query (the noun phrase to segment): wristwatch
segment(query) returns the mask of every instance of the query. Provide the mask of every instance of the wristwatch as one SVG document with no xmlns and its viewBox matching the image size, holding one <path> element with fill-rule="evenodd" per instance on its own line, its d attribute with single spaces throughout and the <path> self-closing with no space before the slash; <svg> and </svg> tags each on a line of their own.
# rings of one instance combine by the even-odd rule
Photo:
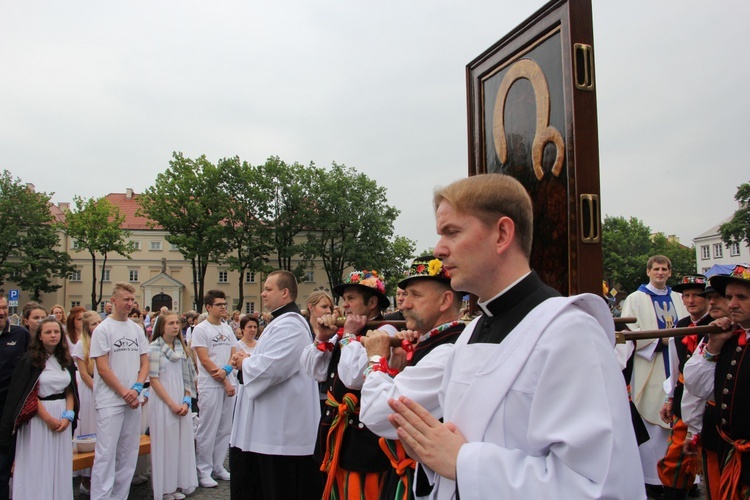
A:
<svg viewBox="0 0 750 500">
<path fill-rule="evenodd" d="M 369 362 L 372 363 L 377 364 L 381 362 L 382 356 L 378 355 L 374 355 L 369 357 Z"/>
</svg>

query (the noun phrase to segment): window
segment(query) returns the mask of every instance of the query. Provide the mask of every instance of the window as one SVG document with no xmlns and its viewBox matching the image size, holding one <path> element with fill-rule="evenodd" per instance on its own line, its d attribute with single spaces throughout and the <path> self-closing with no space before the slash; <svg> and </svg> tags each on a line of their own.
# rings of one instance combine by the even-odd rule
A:
<svg viewBox="0 0 750 500">
<path fill-rule="evenodd" d="M 21 278 L 21 272 L 17 269 L 13 269 L 10 273 L 9 277 L 11 281 L 16 281 Z"/>
<path fill-rule="evenodd" d="M 155 251 L 159 250 L 158 251 L 162 250 L 162 242 L 160 241 L 151 241 L 150 244 L 150 250 Z"/>
<path fill-rule="evenodd" d="M 72 281 L 81 281 L 81 271 L 79 270 L 76 270 L 72 271 L 69 277 L 69 280 Z"/>
<path fill-rule="evenodd" d="M 80 248 L 79 243 L 77 239 L 73 239 L 71 244 L 71 248 L 75 250 L 79 249 Z"/>
<path fill-rule="evenodd" d="M 141 250 L 142 247 L 141 242 L 142 241 L 131 241 L 132 248 L 135 250 Z"/>
<path fill-rule="evenodd" d="M 130 270 L 129 273 L 129 281 L 132 282 L 138 282 L 139 280 L 139 271 L 137 270 Z"/>
<path fill-rule="evenodd" d="M 713 245 L 713 248 L 714 258 L 722 258 L 723 254 L 723 250 L 722 245 L 721 243 L 717 243 Z"/>
<path fill-rule="evenodd" d="M 304 281 L 307 282 L 314 282 L 314 272 L 312 271 L 307 271 L 305 275 L 305 277 Z"/>
<path fill-rule="evenodd" d="M 704 260 L 710 259 L 710 249 L 709 245 L 704 245 L 702 246 L 701 247 L 701 259 Z"/>
<path fill-rule="evenodd" d="M 245 314 L 250 314 L 255 312 L 255 302 L 246 302 L 245 305 Z"/>
<path fill-rule="evenodd" d="M 248 283 L 255 283 L 255 273 L 253 272 L 246 272 L 245 275 L 245 282 Z"/>
<path fill-rule="evenodd" d="M 179 251 L 179 246 L 175 244 L 170 244 L 170 251 Z"/>
<path fill-rule="evenodd" d="M 102 280 L 104 282 L 110 282 L 110 270 L 105 270 L 103 271 Z"/>
<path fill-rule="evenodd" d="M 228 271 L 219 271 L 219 275 L 218 282 L 221 283 L 228 283 Z"/>
<path fill-rule="evenodd" d="M 739 256 L 740 254 L 740 246 L 739 242 L 735 242 L 730 245 L 730 256 L 734 257 L 735 256 Z"/>
<path fill-rule="evenodd" d="M 81 303 L 80 301 L 71 301 L 71 308 L 78 307 L 82 304 Z"/>
<path fill-rule="evenodd" d="M 106 301 L 102 300 L 99 305 L 99 312 L 101 313 L 105 312 L 105 302 Z"/>
</svg>

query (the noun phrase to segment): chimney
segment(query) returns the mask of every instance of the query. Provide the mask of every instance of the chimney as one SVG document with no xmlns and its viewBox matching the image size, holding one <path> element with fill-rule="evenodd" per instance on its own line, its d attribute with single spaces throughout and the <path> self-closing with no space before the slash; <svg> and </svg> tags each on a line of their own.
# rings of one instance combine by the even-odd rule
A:
<svg viewBox="0 0 750 500">
<path fill-rule="evenodd" d="M 70 202 L 59 202 L 58 205 L 61 211 L 66 212 L 64 211 L 69 211 Z"/>
<path fill-rule="evenodd" d="M 26 183 L 26 187 L 28 192 L 33 193 L 35 193 L 35 185 L 32 183 Z"/>
<path fill-rule="evenodd" d="M 132 188 L 126 188 L 126 199 L 129 200 L 133 199 L 133 195 L 134 193 Z"/>
</svg>

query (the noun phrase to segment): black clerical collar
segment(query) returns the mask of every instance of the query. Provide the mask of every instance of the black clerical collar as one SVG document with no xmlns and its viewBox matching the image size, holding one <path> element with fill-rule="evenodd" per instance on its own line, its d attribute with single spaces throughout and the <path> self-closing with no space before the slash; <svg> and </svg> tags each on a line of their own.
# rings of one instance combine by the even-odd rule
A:
<svg viewBox="0 0 750 500">
<path fill-rule="evenodd" d="M 499 295 L 487 302 L 479 305 L 488 316 L 494 316 L 501 315 L 514 307 L 531 293 L 541 287 L 545 286 L 536 272 L 532 270 L 524 277 L 499 294 Z"/>
<path fill-rule="evenodd" d="M 291 302 L 271 312 L 271 314 L 274 319 L 281 315 L 290 312 L 302 313 L 295 302 Z"/>
</svg>

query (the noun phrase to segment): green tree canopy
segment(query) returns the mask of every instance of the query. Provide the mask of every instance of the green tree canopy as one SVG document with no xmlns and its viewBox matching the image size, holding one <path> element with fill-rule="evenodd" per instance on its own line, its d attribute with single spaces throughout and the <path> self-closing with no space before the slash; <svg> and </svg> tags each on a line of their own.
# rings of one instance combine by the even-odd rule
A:
<svg viewBox="0 0 750 500">
<path fill-rule="evenodd" d="M 121 228 L 126 216 L 120 214 L 119 208 L 110 203 L 106 198 L 91 198 L 85 199 L 75 195 L 74 200 L 75 210 L 66 212 L 65 222 L 62 226 L 66 234 L 77 242 L 78 248 L 88 251 L 91 259 L 92 276 L 91 291 L 91 308 L 96 309 L 103 296 L 103 285 L 105 269 L 109 253 L 114 252 L 124 257 L 129 258 L 134 249 L 127 240 L 131 233 Z M 97 276 L 96 267 L 97 253 L 101 255 L 103 260 L 99 280 L 99 290 L 97 295 Z"/>
<path fill-rule="evenodd" d="M 729 222 L 725 223 L 720 226 L 721 238 L 728 248 L 731 244 L 744 242 L 746 245 L 750 245 L 750 182 L 738 186 L 735 196 L 735 200 L 740 204 L 740 208 L 736 210 L 732 218 Z"/>
<path fill-rule="evenodd" d="M 54 284 L 54 279 L 66 277 L 73 270 L 68 253 L 56 250 L 59 243 L 59 236 L 49 204 L 50 196 L 45 193 L 32 191 L 18 178 L 13 178 L 9 171 L 5 170 L 0 175 L 0 286 L 11 276 L 21 289 L 30 292 L 34 300 L 40 300 L 40 293 L 51 293 L 62 286 Z"/>
<path fill-rule="evenodd" d="M 652 255 L 663 254 L 672 261 L 672 275 L 671 284 L 686 274 L 694 274 L 696 266 L 694 250 L 683 246 L 677 242 L 668 240 L 661 232 L 652 236 L 651 229 L 640 220 L 634 217 L 629 218 L 605 216 L 602 233 L 603 270 L 605 278 L 611 286 L 617 285 L 619 291 L 629 293 L 635 291 L 642 284 L 648 282 L 646 267 L 648 260 Z"/>
<path fill-rule="evenodd" d="M 334 162 L 329 170 L 318 169 L 314 171 L 315 177 L 309 193 L 316 205 L 308 222 L 311 229 L 307 236 L 307 255 L 311 258 L 316 256 L 321 259 L 331 288 L 342 282 L 344 270 L 350 266 L 359 269 L 377 269 L 385 277 L 389 271 L 397 275 L 403 270 L 405 260 L 409 258 L 414 250 L 414 243 L 405 238 L 393 239 L 393 223 L 400 212 L 395 207 L 388 205 L 385 188 L 378 186 L 376 182 L 364 174 Z"/>
<path fill-rule="evenodd" d="M 226 195 L 221 189 L 221 175 L 219 169 L 203 156 L 195 159 L 186 158 L 182 153 L 175 152 L 167 170 L 157 175 L 154 185 L 150 187 L 137 199 L 141 206 L 140 214 L 153 220 L 152 227 L 159 226 L 168 232 L 167 241 L 177 246 L 185 259 L 190 261 L 192 266 L 194 295 L 198 312 L 203 309 L 203 301 L 206 270 L 210 262 L 219 262 L 227 252 L 226 234 L 222 224 L 227 216 L 226 207 Z"/>
<path fill-rule="evenodd" d="M 239 272 L 237 304 L 240 308 L 244 301 L 244 276 L 246 272 L 268 272 L 272 270 L 268 264 L 268 255 L 275 249 L 272 243 L 274 240 L 273 229 L 267 222 L 270 216 L 271 199 L 269 190 L 258 189 L 258 185 L 264 182 L 258 168 L 240 161 L 239 157 L 220 159 L 217 165 L 220 176 L 220 188 L 226 195 L 221 197 L 226 203 L 223 225 L 228 254 L 225 260 L 231 270 L 235 270 Z"/>
</svg>

